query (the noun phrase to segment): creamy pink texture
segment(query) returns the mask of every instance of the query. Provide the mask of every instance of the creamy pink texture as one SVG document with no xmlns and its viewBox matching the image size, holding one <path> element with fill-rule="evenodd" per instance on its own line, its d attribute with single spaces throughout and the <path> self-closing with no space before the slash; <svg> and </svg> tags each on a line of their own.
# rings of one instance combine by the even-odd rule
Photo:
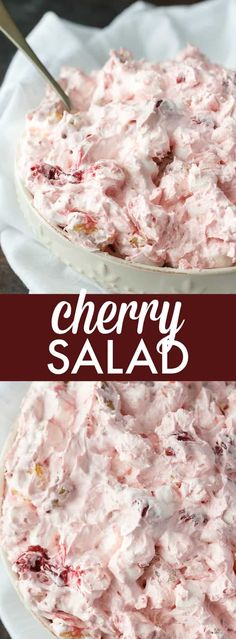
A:
<svg viewBox="0 0 236 639">
<path fill-rule="evenodd" d="M 59 637 L 83 637 L 87 639 L 236 639 L 236 383 L 100 383 L 33 383 L 22 406 L 16 438 L 7 456 L 5 467 L 5 484 L 1 520 L 1 540 L 4 551 L 18 579 L 18 585 L 23 598 L 40 617 L 50 620 L 52 631 Z"/>
<path fill-rule="evenodd" d="M 160 64 L 134 60 L 127 51 L 112 52 L 109 60 L 101 70 L 87 75 L 75 68 L 64 68 L 61 73 L 61 83 L 70 96 L 76 113 L 68 114 L 50 90 L 39 106 L 27 118 L 25 135 L 20 148 L 19 169 L 24 183 L 32 195 L 35 207 L 48 222 L 60 230 L 72 241 L 94 250 L 99 249 L 134 262 L 187 269 L 234 265 L 236 261 L 236 73 L 209 62 L 197 49 L 189 46 L 175 60 Z"/>
</svg>

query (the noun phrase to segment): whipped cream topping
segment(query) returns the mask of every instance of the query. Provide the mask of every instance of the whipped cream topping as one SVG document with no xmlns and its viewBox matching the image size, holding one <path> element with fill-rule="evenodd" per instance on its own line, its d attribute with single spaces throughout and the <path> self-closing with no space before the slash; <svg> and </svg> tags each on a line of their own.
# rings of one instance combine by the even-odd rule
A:
<svg viewBox="0 0 236 639">
<path fill-rule="evenodd" d="M 134 60 L 128 51 L 111 52 L 110 58 L 102 69 L 87 76 L 78 69 L 66 67 L 62 69 L 60 79 L 62 86 L 69 95 L 74 108 L 73 115 L 66 112 L 54 93 L 49 89 L 41 104 L 27 116 L 25 135 L 20 145 L 19 170 L 22 180 L 32 196 L 34 205 L 39 213 L 70 240 L 92 250 L 100 250 L 133 262 L 184 269 L 224 267 L 236 264 L 236 73 L 209 62 L 203 54 L 189 45 L 175 60 L 159 64 Z"/>
<path fill-rule="evenodd" d="M 1 513 L 1 543 L 10 565 L 16 576 L 19 590 L 25 601 L 38 616 L 49 621 L 51 630 L 58 637 L 93 639 L 235 639 L 236 632 L 236 383 L 140 383 L 50 383 L 33 383 L 23 403 L 15 439 L 6 456 L 4 490 Z"/>
</svg>

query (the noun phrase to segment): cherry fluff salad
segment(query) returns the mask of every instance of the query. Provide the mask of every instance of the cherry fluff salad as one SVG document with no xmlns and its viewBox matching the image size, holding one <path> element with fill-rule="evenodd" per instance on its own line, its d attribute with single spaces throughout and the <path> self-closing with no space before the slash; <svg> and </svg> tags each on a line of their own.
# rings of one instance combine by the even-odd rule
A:
<svg viewBox="0 0 236 639">
<path fill-rule="evenodd" d="M 51 631 L 58 637 L 89 639 L 220 639 L 236 639 L 236 383 L 125 382 L 109 383 L 71 382 L 67 383 L 33 383 L 23 403 L 14 440 L 8 448 L 4 465 L 4 480 L 0 526 L 0 539 L 10 570 L 15 576 L 18 591 L 26 603 L 42 622 L 46 620 Z"/>
<path fill-rule="evenodd" d="M 172 267 L 180 269 L 230 267 L 236 264 L 236 73 L 210 61 L 197 49 L 190 45 L 173 60 L 162 63 L 135 61 L 127 50 L 113 51 L 102 69 L 87 75 L 77 68 L 65 67 L 61 70 L 60 83 L 70 97 L 74 113 L 67 112 L 52 90 L 48 90 L 40 105 L 27 116 L 25 132 L 20 145 L 18 161 L 18 173 L 31 198 L 37 212 L 72 242 L 91 250 L 102 251 L 132 262 L 160 267 Z"/>
</svg>

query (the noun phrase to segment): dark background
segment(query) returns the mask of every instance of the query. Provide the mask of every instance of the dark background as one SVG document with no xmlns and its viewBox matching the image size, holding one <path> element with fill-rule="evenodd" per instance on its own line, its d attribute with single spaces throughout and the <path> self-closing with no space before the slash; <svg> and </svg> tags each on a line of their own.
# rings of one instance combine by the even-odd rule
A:
<svg viewBox="0 0 236 639">
<path fill-rule="evenodd" d="M 132 0 L 27 0 L 5 0 L 5 3 L 24 35 L 28 34 L 45 12 L 51 10 L 57 13 L 58 15 L 67 19 L 92 26 L 104 27 L 118 14 L 123 10 L 132 4 Z M 11 270 L 6 261 L 0 249 L 0 293 L 23 293 L 27 292 L 24 286 Z M 1 83 L 8 65 L 15 51 L 13 46 L 0 32 L 0 83 Z M 182 4 L 188 5 L 193 4 L 193 0 L 153 0 L 153 4 L 157 6 L 166 6 Z M 0 639 L 2 639 L 1 632 Z"/>
<path fill-rule="evenodd" d="M 61 17 L 92 26 L 102 27 L 106 25 L 119 13 L 131 4 L 133 1 L 125 0 L 34 0 L 6 0 L 5 3 L 24 35 L 27 35 L 46 11 L 50 10 L 54 11 Z M 26 289 L 7 264 L 0 247 L 0 293 L 25 293 Z M 15 51 L 13 46 L 0 32 L 0 83 Z M 192 0 L 159 0 L 153 0 L 153 4 L 160 6 L 166 5 L 193 4 Z M 0 639 L 9 639 L 9 635 L 4 629 L 0 621 Z"/>
</svg>

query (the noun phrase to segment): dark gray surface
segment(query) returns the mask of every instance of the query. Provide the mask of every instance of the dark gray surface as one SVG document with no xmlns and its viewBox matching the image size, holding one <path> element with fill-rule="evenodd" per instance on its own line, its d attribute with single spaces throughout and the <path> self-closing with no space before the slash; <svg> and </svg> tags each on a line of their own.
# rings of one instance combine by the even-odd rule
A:
<svg viewBox="0 0 236 639">
<path fill-rule="evenodd" d="M 0 293 L 27 293 L 27 290 L 23 284 L 15 274 L 10 267 L 7 262 L 0 248 Z M 1 636 L 0 634 L 0 639 L 2 639 Z"/>
<path fill-rule="evenodd" d="M 8 634 L 7 632 L 1 623 L 0 621 L 0 638 L 3 639 L 10 639 Z"/>
</svg>

